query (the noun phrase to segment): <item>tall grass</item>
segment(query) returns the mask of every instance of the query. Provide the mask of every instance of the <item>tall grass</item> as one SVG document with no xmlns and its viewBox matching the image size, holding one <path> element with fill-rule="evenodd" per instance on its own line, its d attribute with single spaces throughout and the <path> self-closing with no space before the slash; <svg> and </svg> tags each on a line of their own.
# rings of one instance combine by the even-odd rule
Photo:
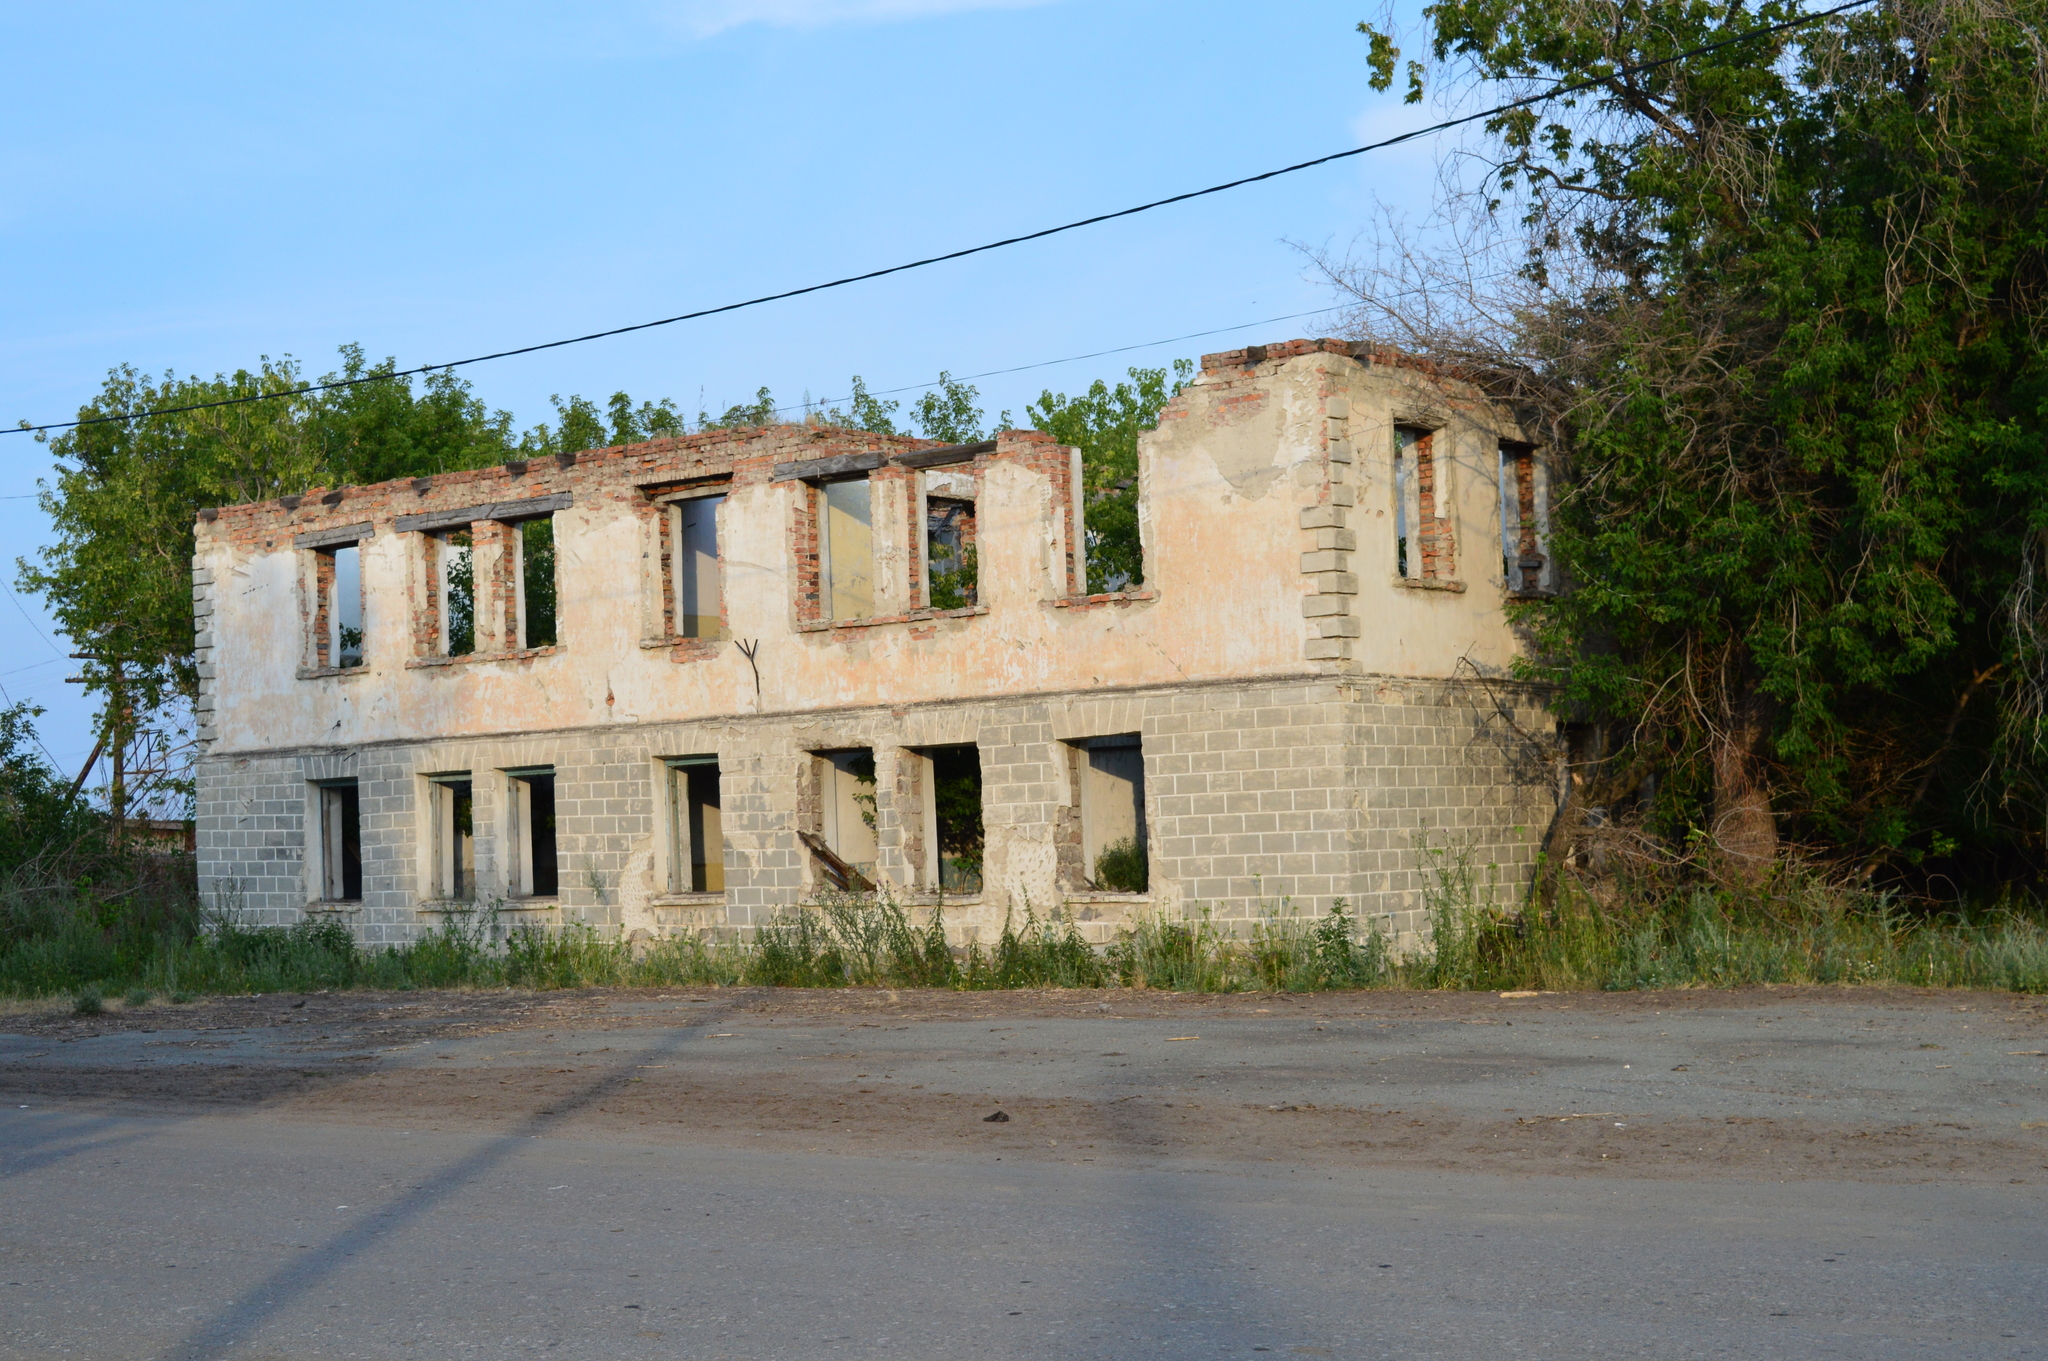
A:
<svg viewBox="0 0 2048 1361">
<path fill-rule="evenodd" d="M 505 929 L 492 909 L 450 916 L 439 929 L 407 945 L 364 948 L 333 918 L 283 928 L 243 926 L 232 909 L 202 913 L 195 897 L 149 915 L 123 913 L 101 897 L 0 893 L 0 995 L 70 997 L 88 1011 L 103 998 L 369 989 L 719 985 L 984 989 L 1127 987 L 1199 992 L 1286 991 L 1387 987 L 1443 989 L 1623 989 L 1792 983 L 1884 983 L 2048 991 L 2048 933 L 2038 916 L 2010 905 L 1968 916 L 1925 917 L 1875 895 L 1847 893 L 1817 881 L 1789 880 L 1767 893 L 1691 886 L 1655 899 L 1642 895 L 1604 904 L 1585 894 L 1555 896 L 1547 907 L 1515 913 L 1472 903 L 1467 875 L 1435 875 L 1427 937 L 1405 953 L 1339 905 L 1317 918 L 1294 914 L 1284 902 L 1250 924 L 1218 924 L 1205 913 L 1134 921 L 1099 949 L 1059 914 L 1008 920 L 993 943 L 949 948 L 941 914 L 919 921 L 887 898 L 840 896 L 784 911 L 742 942 L 673 937 L 636 944 L 588 927 Z"/>
</svg>

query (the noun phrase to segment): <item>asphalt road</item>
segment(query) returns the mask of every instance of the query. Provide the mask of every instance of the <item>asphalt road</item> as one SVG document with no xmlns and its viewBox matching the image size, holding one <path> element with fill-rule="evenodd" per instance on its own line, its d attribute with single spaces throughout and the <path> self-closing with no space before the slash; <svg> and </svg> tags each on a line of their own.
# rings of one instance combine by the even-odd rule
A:
<svg viewBox="0 0 2048 1361">
<path fill-rule="evenodd" d="M 2041 1009 L 2004 999 L 1937 994 L 1886 998 L 1577 999 L 1186 1003 L 1070 996 L 1038 1005 L 798 1007 L 731 996 L 617 997 L 497 1025 L 410 1013 L 237 1013 L 221 1028 L 174 1013 L 98 1023 L 22 1020 L 0 1051 L 0 1358 L 571 1356 L 720 1358 L 1333 1356 L 1995 1357 L 2048 1355 L 2048 1116 Z"/>
</svg>

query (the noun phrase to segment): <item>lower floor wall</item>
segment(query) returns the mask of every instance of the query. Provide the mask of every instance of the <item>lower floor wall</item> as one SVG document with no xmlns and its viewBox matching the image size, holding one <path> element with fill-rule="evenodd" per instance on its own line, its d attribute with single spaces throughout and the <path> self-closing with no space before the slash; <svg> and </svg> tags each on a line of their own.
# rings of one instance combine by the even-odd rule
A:
<svg viewBox="0 0 2048 1361">
<path fill-rule="evenodd" d="M 1203 914 L 1239 932 L 1272 915 L 1321 915 L 1338 902 L 1411 949 L 1439 892 L 1476 905 L 1514 906 L 1526 893 L 1559 788 L 1555 726 L 1535 692 L 1497 682 L 1351 678 L 1207 685 L 802 715 L 758 715 L 337 749 L 211 753 L 197 764 L 197 829 L 200 885 L 211 903 L 250 925 L 288 925 L 329 912 L 369 945 L 409 942 L 461 911 L 495 910 L 501 923 L 579 924 L 635 935 L 741 932 L 829 891 L 829 870 L 801 833 L 821 832 L 820 753 L 870 753 L 874 784 L 860 806 L 869 871 L 880 891 L 922 909 L 941 904 L 954 942 L 992 941 L 1007 919 L 1063 913 L 1098 943 L 1138 916 Z M 1098 889 L 1079 849 L 1091 739 L 1134 737 L 1142 758 L 1142 847 L 1149 880 L 1142 894 Z M 972 745 L 979 766 L 984 844 L 978 893 L 934 895 L 918 753 Z M 724 891 L 690 892 L 670 763 L 715 757 Z M 537 896 L 520 856 L 520 780 L 542 769 L 551 773 L 554 892 Z M 359 875 L 344 895 L 323 872 L 321 790 L 348 787 Z M 460 902 L 446 897 L 448 812 L 435 802 L 451 778 L 468 781 L 468 881 Z"/>
</svg>

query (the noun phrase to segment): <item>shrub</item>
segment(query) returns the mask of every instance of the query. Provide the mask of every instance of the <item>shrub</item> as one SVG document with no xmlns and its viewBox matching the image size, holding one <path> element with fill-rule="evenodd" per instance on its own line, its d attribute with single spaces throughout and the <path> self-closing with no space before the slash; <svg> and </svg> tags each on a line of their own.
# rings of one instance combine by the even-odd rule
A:
<svg viewBox="0 0 2048 1361">
<path fill-rule="evenodd" d="M 1103 889 L 1119 892 L 1145 892 L 1148 886 L 1147 856 L 1134 838 L 1124 838 L 1106 845 L 1098 855 L 1095 868 L 1095 880 Z"/>
</svg>

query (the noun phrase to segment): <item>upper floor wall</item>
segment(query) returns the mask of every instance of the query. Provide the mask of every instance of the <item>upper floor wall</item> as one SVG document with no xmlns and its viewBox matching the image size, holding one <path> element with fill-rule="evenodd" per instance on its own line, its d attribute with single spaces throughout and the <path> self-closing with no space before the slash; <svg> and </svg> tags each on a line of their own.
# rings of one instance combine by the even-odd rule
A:
<svg viewBox="0 0 2048 1361">
<path fill-rule="evenodd" d="M 807 425 L 720 432 L 202 512 L 195 561 L 203 741 L 215 752 L 370 742 L 1332 672 L 1448 677 L 1464 658 L 1490 671 L 1506 666 L 1516 647 L 1500 608 L 1506 591 L 1543 585 L 1541 465 L 1522 456 L 1521 435 L 1479 390 L 1337 342 L 1298 342 L 1206 356 L 1199 376 L 1140 441 L 1139 517 L 1146 565 L 1141 586 L 1089 596 L 1080 455 L 1033 431 L 962 447 Z"/>
</svg>

